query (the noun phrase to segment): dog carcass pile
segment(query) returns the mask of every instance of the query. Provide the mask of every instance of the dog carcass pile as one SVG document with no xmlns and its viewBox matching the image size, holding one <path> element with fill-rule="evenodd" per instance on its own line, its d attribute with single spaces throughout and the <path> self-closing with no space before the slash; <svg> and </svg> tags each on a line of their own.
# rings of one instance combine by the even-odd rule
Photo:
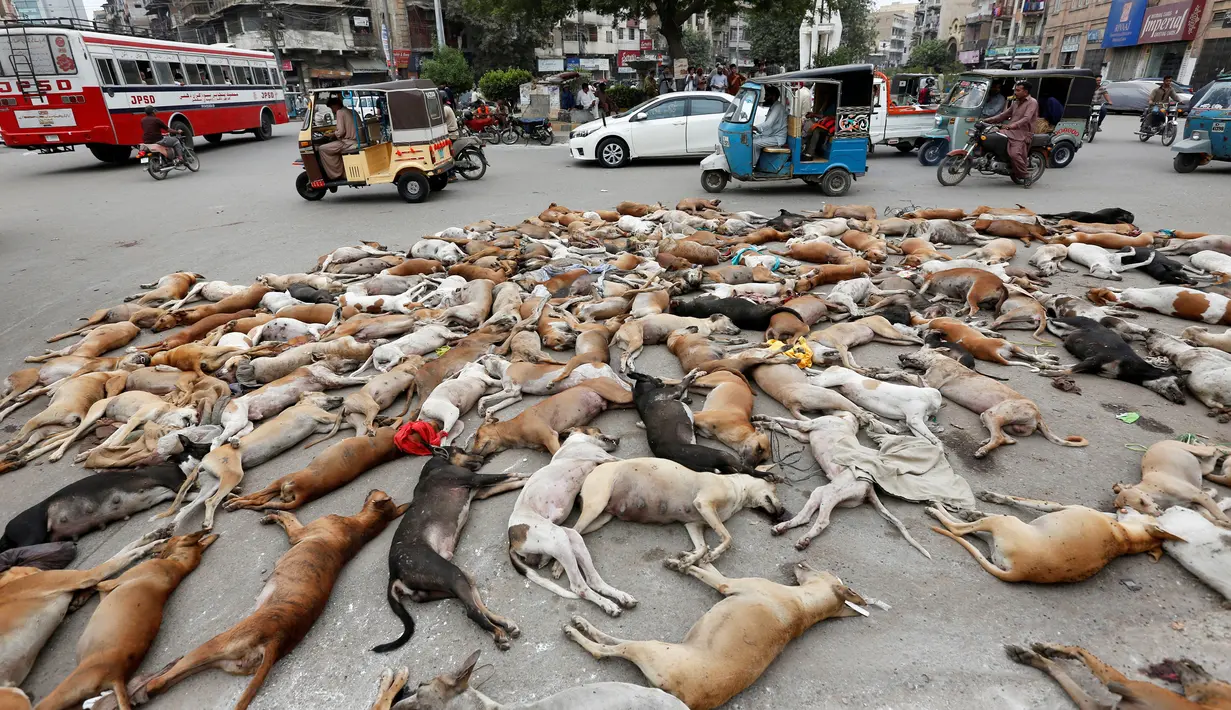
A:
<svg viewBox="0 0 1231 710">
<path fill-rule="evenodd" d="M 889 606 L 854 592 L 833 575 L 798 563 L 795 585 L 722 575 L 713 565 L 735 543 L 723 522 L 748 507 L 778 519 L 772 533 L 811 526 L 794 544 L 802 550 L 824 530 L 834 509 L 868 502 L 921 554 L 931 556 L 878 496 L 918 502 L 991 574 L 1007 582 L 1078 583 L 1124 554 L 1165 552 L 1230 599 L 1227 501 L 1205 491 L 1205 480 L 1231 485 L 1230 448 L 1162 440 L 1144 451 L 1140 483 L 1117 485 L 1114 512 L 982 491 L 981 500 L 1043 512 L 1034 522 L 977 512 L 971 488 L 951 467 L 933 421 L 945 400 L 979 415 L 988 437 L 965 455 L 981 458 L 1036 432 L 1058 447 L 1120 446 L 1066 433 L 1081 424 L 1016 391 L 1012 381 L 1044 376 L 1063 389 L 1098 388 L 1093 375 L 1122 379 L 1182 404 L 1191 393 L 1224 422 L 1231 413 L 1231 333 L 1213 334 L 1204 325 L 1231 325 L 1231 236 L 1141 232 L 1125 210 L 1041 215 L 1024 208 L 922 209 L 883 219 L 873 207 L 828 205 L 815 214 L 726 212 L 714 201 L 688 198 L 671 209 L 626 202 L 612 210 L 582 211 L 555 205 L 512 227 L 482 221 L 419 239 L 405 253 L 372 242 L 338 248 L 305 273 L 263 274 L 250 284 L 231 284 L 184 272 L 166 275 L 123 304 L 95 311 L 81 327 L 48 340 L 76 339 L 66 347 L 33 357 L 3 382 L 0 419 L 46 397 L 46 405 L 0 447 L 4 472 L 64 456 L 92 471 L 6 523 L 0 550 L 0 686 L 20 686 L 77 593 L 107 591 L 80 639 L 78 665 L 38 707 L 73 708 L 107 690 L 94 709 L 142 703 L 206 667 L 254 675 L 238 706 L 247 708 L 274 665 L 303 639 L 327 605 L 337 574 L 359 550 L 395 519 L 387 597 L 403 633 L 373 651 L 399 649 L 415 634 L 411 603 L 456 598 L 502 650 L 519 634 L 518 622 L 488 609 L 473 578 L 451 561 L 472 500 L 521 489 L 508 517 L 507 542 L 511 567 L 540 588 L 618 615 L 637 599 L 603 580 L 583 536 L 616 518 L 638 523 L 685 523 L 694 546 L 665 563 L 725 595 L 678 644 L 617 640 L 575 615 L 565 633 L 591 655 L 633 660 L 654 688 L 612 682 L 581 686 L 542 701 L 556 708 L 714 708 L 752 685 L 802 627 Z M 289 542 L 251 614 L 154 674 L 136 676 L 173 590 L 202 563 L 215 524 L 253 511 L 285 529 Z M 370 492 L 363 507 L 302 525 L 290 511 L 346 485 L 371 468 L 409 456 L 425 457 L 414 491 Z M 95 568 L 69 571 L 73 539 L 169 500 L 163 525 Z M 806 443 L 827 479 L 792 517 L 778 497 L 774 435 Z M 247 473 L 318 434 L 329 440 L 310 464 L 243 495 L 234 494 Z M 444 708 L 480 694 L 467 686 L 479 653 L 421 688 L 414 707 Z M 652 458 L 622 458 L 618 439 L 603 433 L 602 412 L 618 406 L 637 409 Z M 483 472 L 488 456 L 516 447 L 546 450 L 551 462 L 531 474 Z M 1010 647 L 1010 657 L 1062 678 L 1054 657 L 1098 661 L 1077 646 Z M 679 361 L 683 378 L 638 369 L 638 358 L 647 346 L 665 346 Z M 1082 294 L 1051 292 L 1048 276 L 1078 269 L 1108 283 Z M 900 369 L 860 365 L 854 352 L 872 341 L 900 347 Z M 1231 690 L 1188 661 L 1174 671 L 1183 684 L 1217 695 Z M 403 707 L 404 671 L 385 673 L 375 708 Z M 1075 362 L 1009 340 L 1009 328 L 1026 329 L 1038 344 L 1058 337 Z M 1130 268 L 1159 280 L 1157 288 L 1112 288 Z M 1170 332 L 1136 325 L 1136 309 L 1174 317 Z M 753 414 L 757 391 L 780 403 L 790 418 Z M 964 537 L 973 532 L 992 536 L 990 559 Z M 515 416 L 497 416 L 527 394 L 541 398 Z M 982 362 L 1021 367 L 992 377 Z M 463 420 L 473 409 L 484 419 L 473 432 Z M 706 396 L 696 412 L 686 401 L 691 391 Z M 580 496 L 579 518 L 565 521 Z"/>
</svg>

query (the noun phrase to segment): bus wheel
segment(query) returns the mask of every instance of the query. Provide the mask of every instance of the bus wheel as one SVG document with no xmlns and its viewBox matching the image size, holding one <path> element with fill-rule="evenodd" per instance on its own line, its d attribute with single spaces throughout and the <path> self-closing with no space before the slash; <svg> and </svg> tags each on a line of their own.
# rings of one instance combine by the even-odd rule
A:
<svg viewBox="0 0 1231 710">
<path fill-rule="evenodd" d="M 177 119 L 172 121 L 169 125 L 171 129 L 182 132 L 181 140 L 185 145 L 192 146 L 194 137 L 191 126 L 185 121 L 181 119 Z"/>
<path fill-rule="evenodd" d="M 261 118 L 260 126 L 252 132 L 258 141 L 263 141 L 270 139 L 273 135 L 273 120 L 268 111 L 262 111 Z"/>
<path fill-rule="evenodd" d="M 103 144 L 88 144 L 88 148 L 94 157 L 98 160 L 102 162 L 114 164 L 125 164 L 131 159 L 132 148 L 128 146 L 122 146 Z"/>
<path fill-rule="evenodd" d="M 214 134 L 209 134 L 203 135 L 206 141 L 212 144 L 216 144 L 220 143 L 223 137 L 219 132 Z"/>
</svg>

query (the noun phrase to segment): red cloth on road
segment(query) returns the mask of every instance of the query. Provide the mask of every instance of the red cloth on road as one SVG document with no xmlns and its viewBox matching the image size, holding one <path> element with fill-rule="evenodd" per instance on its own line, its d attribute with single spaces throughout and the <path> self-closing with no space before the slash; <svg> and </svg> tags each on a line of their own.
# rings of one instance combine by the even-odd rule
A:
<svg viewBox="0 0 1231 710">
<path fill-rule="evenodd" d="M 414 421 L 402 425 L 395 434 L 394 443 L 397 448 L 407 454 L 425 456 L 432 455 L 431 446 L 439 446 L 445 435 L 445 432 L 438 431 L 432 423 L 424 421 Z"/>
</svg>

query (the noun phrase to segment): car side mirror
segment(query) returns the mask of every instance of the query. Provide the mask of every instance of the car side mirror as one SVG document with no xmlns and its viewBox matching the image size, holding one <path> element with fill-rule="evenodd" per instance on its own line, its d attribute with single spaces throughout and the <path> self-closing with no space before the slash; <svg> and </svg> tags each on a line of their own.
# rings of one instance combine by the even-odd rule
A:
<svg viewBox="0 0 1231 710">
<path fill-rule="evenodd" d="M 640 121 L 646 120 L 648 117 L 648 112 L 641 112 L 635 115 L 635 120 Z"/>
</svg>

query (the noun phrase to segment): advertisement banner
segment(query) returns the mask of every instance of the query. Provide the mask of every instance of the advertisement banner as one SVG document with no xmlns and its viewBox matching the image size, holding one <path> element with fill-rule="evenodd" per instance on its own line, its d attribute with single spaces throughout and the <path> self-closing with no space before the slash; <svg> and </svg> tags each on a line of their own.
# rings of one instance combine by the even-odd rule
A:
<svg viewBox="0 0 1231 710">
<path fill-rule="evenodd" d="M 1204 8 L 1206 0 L 1187 0 L 1183 2 L 1161 5 L 1146 10 L 1142 24 L 1138 42 L 1141 44 L 1191 40 L 1195 38 Z"/>
<path fill-rule="evenodd" d="M 1013 55 L 1014 49 L 1013 47 L 990 47 L 985 50 L 985 55 L 988 58 L 1003 57 L 1009 57 Z"/>
<path fill-rule="evenodd" d="M 652 39 L 641 39 L 639 46 L 642 51 L 649 51 L 653 49 L 653 43 Z"/>
<path fill-rule="evenodd" d="M 1133 46 L 1137 44 L 1148 0 L 1113 0 L 1107 20 L 1107 24 L 1102 43 L 1102 48 Z"/>
<path fill-rule="evenodd" d="M 581 60 L 577 57 L 569 57 L 565 59 L 565 70 L 570 71 L 578 71 L 581 67 Z"/>
<path fill-rule="evenodd" d="M 393 49 L 393 56 L 395 67 L 400 68 L 408 68 L 410 65 L 411 53 L 411 49 Z"/>
<path fill-rule="evenodd" d="M 981 58 L 981 51 L 977 49 L 958 53 L 958 61 L 963 64 L 969 65 L 978 63 Z"/>
<path fill-rule="evenodd" d="M 1101 43 L 1103 36 L 1103 29 L 1093 29 L 1088 31 L 1087 36 L 1087 44 Z"/>
<path fill-rule="evenodd" d="M 565 67 L 565 62 L 563 58 L 541 58 L 537 60 L 538 72 L 552 72 L 556 73 L 563 72 Z"/>
<path fill-rule="evenodd" d="M 586 57 L 580 59 L 580 68 L 590 71 L 597 71 L 606 72 L 610 71 L 610 64 L 607 58 Z"/>
<path fill-rule="evenodd" d="M 1019 45 L 1014 48 L 1014 55 L 1017 57 L 1026 57 L 1037 56 L 1040 52 L 1041 48 L 1040 45 Z"/>
<path fill-rule="evenodd" d="M 617 73 L 635 73 L 635 69 L 628 65 L 628 61 L 638 59 L 641 53 L 637 50 L 618 50 L 616 59 Z"/>
</svg>

